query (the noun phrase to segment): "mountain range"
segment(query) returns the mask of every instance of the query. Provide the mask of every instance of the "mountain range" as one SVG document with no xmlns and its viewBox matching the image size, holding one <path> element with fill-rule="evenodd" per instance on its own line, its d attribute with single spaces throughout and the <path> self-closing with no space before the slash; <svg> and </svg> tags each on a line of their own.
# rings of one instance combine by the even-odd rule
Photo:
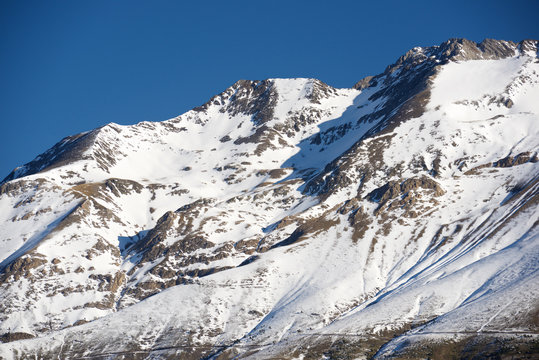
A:
<svg viewBox="0 0 539 360">
<path fill-rule="evenodd" d="M 0 184 L 0 343 L 0 358 L 183 359 L 358 359 L 539 358 L 539 252 L 538 215 L 539 75 L 538 40 L 515 42 L 487 39 L 479 44 L 465 39 L 451 39 L 437 46 L 412 48 L 381 74 L 361 79 L 352 88 L 338 89 L 315 79 L 240 80 L 201 106 L 170 120 L 123 126 L 114 123 L 83 133 L 66 137 L 32 161 L 11 171 Z"/>
</svg>

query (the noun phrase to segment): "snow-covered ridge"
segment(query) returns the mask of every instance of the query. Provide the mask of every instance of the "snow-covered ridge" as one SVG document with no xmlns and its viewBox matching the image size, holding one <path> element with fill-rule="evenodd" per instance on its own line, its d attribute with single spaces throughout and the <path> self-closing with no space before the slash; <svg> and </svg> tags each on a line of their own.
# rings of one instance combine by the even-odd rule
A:
<svg viewBox="0 0 539 360">
<path fill-rule="evenodd" d="M 142 356 L 149 357 L 231 358 L 236 356 L 257 358 L 318 357 L 339 351 L 343 340 L 355 357 L 370 356 L 382 346 L 379 356 L 402 356 L 408 345 L 435 338 L 442 344 L 448 339 L 519 334 L 536 337 L 538 243 L 537 233 L 539 84 L 537 41 L 510 42 L 487 40 L 479 44 L 456 38 L 436 47 L 412 49 L 382 74 L 364 80 L 353 89 L 335 89 L 315 79 L 241 80 L 200 107 L 167 121 L 124 126 L 113 124 L 65 139 L 35 160 L 9 175 L 0 186 L 0 338 L 0 356 L 7 358 L 41 356 L 62 358 Z M 509 329 L 502 320 L 512 318 Z"/>
<path fill-rule="evenodd" d="M 348 89 L 335 89 L 315 79 L 269 79 L 261 81 L 240 80 L 205 104 L 179 117 L 160 123 L 152 123 L 144 122 L 134 126 L 139 129 L 134 133 L 144 133 L 144 129 L 155 129 L 157 124 L 161 124 L 165 131 L 184 131 L 190 127 L 178 126 L 177 122 L 185 121 L 203 125 L 211 118 L 219 118 L 219 122 L 230 127 L 235 126 L 229 120 L 239 115 L 248 116 L 255 125 L 285 121 L 290 113 L 301 112 L 306 106 L 320 104 L 321 100 L 333 95 L 351 93 Z M 355 87 L 376 87 L 380 81 L 387 83 L 394 82 L 394 77 L 399 76 L 402 80 L 407 78 L 409 73 L 424 86 L 425 82 L 418 73 L 424 73 L 428 70 L 427 77 L 433 74 L 431 67 L 451 61 L 509 58 L 520 55 L 536 56 L 537 52 L 537 40 L 525 40 L 518 43 L 488 39 L 478 44 L 465 39 L 451 39 L 439 46 L 427 47 L 416 47 L 398 59 L 396 63 L 389 66 L 383 74 L 360 81 Z M 107 142 L 111 137 L 105 137 L 95 150 L 95 137 L 108 129 L 119 129 L 124 127 L 112 123 L 99 129 L 65 138 L 52 148 L 29 163 L 16 169 L 2 181 L 5 182 L 17 178 L 64 165 L 71 162 L 92 158 L 99 163 L 97 167 L 106 171 L 114 161 L 115 149 L 109 149 Z M 397 81 L 396 86 L 380 86 L 372 97 L 377 98 L 392 97 L 390 93 L 400 92 L 405 85 L 412 88 L 417 85 Z M 405 94 L 392 101 L 388 101 L 391 109 L 395 108 L 397 103 L 402 104 L 411 97 Z M 418 89 L 412 89 L 411 94 L 415 94 Z M 252 134 L 253 128 L 245 129 Z M 199 136 L 201 140 L 208 136 Z M 214 120 L 211 127 L 216 125 Z M 220 132 L 224 132 L 221 125 Z M 92 152 L 89 147 L 94 147 Z"/>
</svg>

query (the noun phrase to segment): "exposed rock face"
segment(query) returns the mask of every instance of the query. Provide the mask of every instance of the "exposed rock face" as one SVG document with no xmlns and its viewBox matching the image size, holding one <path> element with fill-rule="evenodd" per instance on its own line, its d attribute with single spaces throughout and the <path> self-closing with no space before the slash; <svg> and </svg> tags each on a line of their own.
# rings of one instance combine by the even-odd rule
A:
<svg viewBox="0 0 539 360">
<path fill-rule="evenodd" d="M 213 98 L 206 104 L 201 107 L 195 109 L 195 111 L 204 111 L 211 105 L 218 105 L 228 104 L 220 111 L 228 113 L 232 116 L 239 114 L 244 114 L 253 116 L 253 121 L 257 124 L 262 124 L 273 119 L 273 111 L 277 101 L 277 94 L 272 82 L 267 80 L 261 81 L 240 80 L 225 92 Z"/>
<path fill-rule="evenodd" d="M 35 159 L 21 168 L 17 168 L 6 177 L 1 183 L 5 183 L 11 180 L 24 176 L 68 164 L 80 160 L 91 159 L 91 157 L 87 152 L 93 143 L 99 130 L 98 129 L 93 131 L 66 137 L 56 144 L 51 149 L 40 155 Z"/>
<path fill-rule="evenodd" d="M 517 43 L 487 39 L 480 43 L 454 38 L 438 46 L 412 49 L 378 75 L 366 77 L 350 89 L 337 89 L 314 79 L 240 80 L 202 106 L 168 121 L 122 126 L 114 124 L 64 139 L 39 157 L 9 174 L 0 185 L 0 336 L 0 357 L 11 358 L 105 358 L 327 358 L 460 356 L 467 348 L 474 357 L 534 352 L 538 335 L 537 313 L 539 248 L 537 208 L 539 196 L 537 101 L 539 79 L 538 42 L 530 39 Z M 502 340 L 509 346 L 490 347 Z"/>
</svg>

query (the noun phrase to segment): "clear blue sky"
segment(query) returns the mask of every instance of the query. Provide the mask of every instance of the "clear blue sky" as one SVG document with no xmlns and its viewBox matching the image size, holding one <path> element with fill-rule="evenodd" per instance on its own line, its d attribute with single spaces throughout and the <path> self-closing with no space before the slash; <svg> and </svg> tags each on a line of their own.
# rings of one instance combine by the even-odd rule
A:
<svg viewBox="0 0 539 360">
<path fill-rule="evenodd" d="M 377 74 L 413 46 L 437 45 L 451 37 L 463 37 L 476 41 L 493 38 L 517 41 L 527 38 L 539 38 L 539 1 L 380 1 L 293 1 L 165 1 L 99 1 L 41 1 L 0 0 L 0 151 L 0 180 L 14 168 L 29 161 L 65 136 L 89 130 L 110 122 L 132 124 L 142 121 L 159 121 L 173 117 L 201 104 L 239 79 L 261 79 L 273 77 L 314 77 L 336 87 L 349 87 L 364 76 Z"/>
</svg>

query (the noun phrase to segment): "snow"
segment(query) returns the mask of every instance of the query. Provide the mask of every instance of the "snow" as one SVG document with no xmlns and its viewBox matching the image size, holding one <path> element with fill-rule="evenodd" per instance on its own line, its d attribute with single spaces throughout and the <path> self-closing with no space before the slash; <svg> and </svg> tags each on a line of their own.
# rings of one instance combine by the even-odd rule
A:
<svg viewBox="0 0 539 360">
<path fill-rule="evenodd" d="M 363 90 L 334 89 L 317 104 L 308 98 L 319 84 L 315 79 L 270 79 L 279 99 L 268 128 L 287 125 L 295 114 L 318 114 L 296 131 L 272 140 L 270 149 L 254 155 L 257 144 L 233 141 L 253 135 L 257 129 L 250 116 L 221 111 L 226 104 L 212 104 L 203 112 L 192 111 L 162 123 L 142 123 L 131 126 L 110 124 L 100 129 L 89 155 L 96 156 L 106 143 L 114 157 L 102 168 L 93 160 L 84 160 L 14 181 L 46 179 L 45 190 L 24 189 L 12 196 L 0 196 L 0 245 L 1 267 L 33 248 L 50 264 L 57 257 L 57 272 L 37 280 L 20 279 L 15 287 L 2 286 L 0 301 L 11 306 L 0 324 L 0 332 L 22 331 L 39 335 L 36 339 L 0 345 L 0 357 L 12 358 L 14 349 L 31 354 L 84 340 L 87 354 L 106 354 L 127 349 L 135 342 L 143 349 L 173 347 L 191 340 L 191 345 L 218 344 L 260 348 L 275 356 L 306 336 L 358 335 L 396 329 L 407 324 L 433 321 L 391 341 L 383 351 L 394 351 L 406 341 L 451 332 L 500 330 L 516 309 L 535 307 L 539 286 L 537 274 L 539 251 L 536 207 L 530 199 L 537 195 L 537 163 L 528 162 L 514 167 L 491 167 L 496 160 L 526 152 L 538 154 L 539 67 L 528 55 L 504 59 L 451 62 L 440 67 L 434 79 L 426 112 L 397 126 L 382 152 L 381 165 L 368 178 L 363 170 L 372 164 L 365 152 L 381 138 L 375 136 L 358 142 L 378 121 L 357 123 L 360 118 L 377 110 L 389 99 L 368 100 L 385 84 Z M 141 240 L 169 210 L 172 224 L 158 244 L 169 249 L 188 232 L 209 240 L 212 246 L 184 252 L 183 257 L 209 257 L 228 245 L 227 256 L 183 265 L 164 252 L 144 263 L 142 253 L 119 247 L 129 239 Z M 367 194 L 392 180 L 401 181 L 422 176 L 437 182 L 444 193 L 435 197 L 426 189 L 414 189 L 416 217 L 409 217 L 403 205 L 376 215 L 374 210 L 384 204 L 368 201 Z M 170 288 L 140 301 L 126 291 L 159 278 L 150 270 L 168 262 L 182 271 L 232 267 Z M 324 197 L 301 193 L 309 176 L 324 174 L 324 167 L 354 145 L 359 149 L 341 174 L 350 181 Z M 108 300 L 96 277 L 119 273 L 127 278 L 112 298 L 113 306 L 104 310 L 84 304 Z M 370 221 L 362 236 L 354 240 L 354 226 L 344 208 L 355 200 Z M 273 246 L 291 235 L 302 224 L 331 222 L 332 226 L 316 228 L 289 246 Z M 245 253 L 237 246 L 242 240 L 254 240 L 268 251 Z M 112 178 L 135 181 L 119 194 L 103 182 Z M 70 226 L 56 227 L 73 209 L 77 218 Z M 51 285 L 60 289 L 81 285 L 85 291 L 52 292 Z M 207 198 L 206 205 L 178 211 L 182 206 Z M 23 221 L 24 214 L 49 208 L 53 209 Z M 89 193 L 84 186 L 102 186 L 97 194 Z M 530 185 L 518 193 L 511 191 L 518 183 Z M 253 262 L 237 266 L 252 255 L 258 256 Z M 276 176 L 266 172 L 275 168 L 285 170 Z M 79 320 L 92 321 L 88 324 L 70 327 Z M 508 97 L 515 103 L 511 108 L 504 104 Z M 529 330 L 515 322 L 518 331 Z M 342 128 L 348 129 L 338 136 L 332 136 Z M 51 325 L 54 331 L 38 330 Z M 321 134 L 321 142 L 311 141 Z M 220 141 L 227 134 L 232 140 Z"/>
<path fill-rule="evenodd" d="M 491 95 L 502 93 L 507 85 L 514 79 L 524 63 L 528 61 L 529 57 L 514 57 L 510 58 L 497 60 L 476 60 L 461 62 L 451 62 L 445 65 L 437 75 L 431 96 L 430 106 L 434 107 L 443 104 L 450 104 L 458 101 L 479 99 L 485 95 Z"/>
</svg>

